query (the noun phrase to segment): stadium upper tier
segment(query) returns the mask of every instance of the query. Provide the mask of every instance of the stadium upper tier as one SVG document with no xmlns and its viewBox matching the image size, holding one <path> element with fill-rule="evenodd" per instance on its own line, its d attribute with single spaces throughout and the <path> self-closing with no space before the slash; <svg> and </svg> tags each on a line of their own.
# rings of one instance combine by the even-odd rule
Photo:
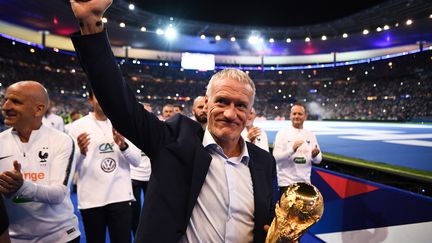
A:
<svg viewBox="0 0 432 243">
<path fill-rule="evenodd" d="M 106 14 L 107 26 L 115 55 L 119 57 L 124 57 L 166 61 L 179 61 L 182 52 L 209 53 L 216 55 L 216 64 L 267 65 L 319 64 L 366 59 L 430 47 L 432 42 L 432 5 L 429 0 L 389 0 L 371 8 L 344 18 L 330 22 L 307 26 L 287 27 L 264 27 L 240 26 L 175 19 L 151 13 L 137 7 L 133 11 L 128 8 L 129 1 L 116 0 Z M 72 46 L 67 36 L 78 29 L 69 5 L 69 1 L 47 0 L 42 1 L 24 0 L 5 0 L 0 2 L 0 33 L 49 47 L 72 51 Z M 169 25 L 177 31 L 177 38 L 169 41 L 164 34 L 158 36 L 157 29 L 166 32 Z M 220 36 L 220 40 L 216 40 L 216 36 Z"/>
<path fill-rule="evenodd" d="M 291 104 L 298 101 L 307 103 L 310 119 L 366 120 L 409 121 L 432 120 L 432 51 L 427 50 L 403 56 L 353 65 L 280 71 L 274 70 L 247 70 L 257 87 L 255 107 L 259 116 L 266 119 L 288 119 Z M 76 109 L 85 114 L 88 110 L 86 95 L 88 91 L 87 78 L 74 55 L 64 53 L 48 48 L 42 49 L 0 37 L 0 94 L 10 84 L 20 80 L 36 80 L 42 83 L 49 89 L 51 97 L 56 101 L 60 113 L 66 114 Z M 205 94 L 207 82 L 214 71 L 201 72 L 182 69 L 177 61 L 157 62 L 153 61 L 139 62 L 134 59 L 117 59 L 126 79 L 140 101 L 151 103 L 156 113 L 161 111 L 162 106 L 167 103 L 178 104 L 185 106 L 185 113 L 189 116 L 193 98 Z"/>
</svg>

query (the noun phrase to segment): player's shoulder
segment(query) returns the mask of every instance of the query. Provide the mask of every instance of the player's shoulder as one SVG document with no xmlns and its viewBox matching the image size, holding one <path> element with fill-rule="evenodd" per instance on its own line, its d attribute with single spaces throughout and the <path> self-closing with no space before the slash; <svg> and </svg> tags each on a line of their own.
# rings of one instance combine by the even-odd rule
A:
<svg viewBox="0 0 432 243">
<path fill-rule="evenodd" d="M 12 128 L 9 128 L 1 132 L 0 133 L 0 137 L 1 139 L 5 139 L 11 134 L 12 130 Z"/>
<path fill-rule="evenodd" d="M 41 132 L 43 133 L 43 137 L 45 137 L 49 136 L 51 139 L 52 140 L 60 142 L 64 140 L 69 140 L 70 138 L 70 136 L 64 132 L 58 130 L 58 129 L 51 127 L 43 125 L 42 124 L 41 130 L 42 128 Z"/>
<path fill-rule="evenodd" d="M 89 122 L 91 121 L 89 115 L 87 115 L 82 117 L 70 124 L 70 130 L 78 129 L 83 128 L 88 128 Z"/>
</svg>

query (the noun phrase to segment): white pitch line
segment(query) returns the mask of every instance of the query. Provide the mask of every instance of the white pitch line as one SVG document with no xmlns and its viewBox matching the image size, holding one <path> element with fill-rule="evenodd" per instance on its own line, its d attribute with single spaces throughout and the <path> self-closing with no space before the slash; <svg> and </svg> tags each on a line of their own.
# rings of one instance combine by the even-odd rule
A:
<svg viewBox="0 0 432 243">
<path fill-rule="evenodd" d="M 378 133 L 374 134 L 370 134 L 362 136 L 340 136 L 340 138 L 358 140 L 367 141 L 388 140 L 406 140 L 427 139 L 432 139 L 432 133 L 420 134 L 387 134 Z"/>
<path fill-rule="evenodd" d="M 396 144 L 411 145 L 417 146 L 432 147 L 432 143 L 431 141 L 417 140 L 392 140 L 388 141 L 384 141 L 384 142 Z"/>
</svg>

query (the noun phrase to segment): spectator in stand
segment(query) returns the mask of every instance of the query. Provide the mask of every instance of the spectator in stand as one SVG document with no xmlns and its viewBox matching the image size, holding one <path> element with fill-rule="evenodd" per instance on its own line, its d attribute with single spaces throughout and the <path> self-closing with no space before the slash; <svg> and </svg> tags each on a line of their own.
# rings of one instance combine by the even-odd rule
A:
<svg viewBox="0 0 432 243">
<path fill-rule="evenodd" d="M 138 166 L 131 165 L 131 172 L 132 186 L 133 192 L 135 199 L 132 203 L 132 231 L 135 236 L 138 225 L 141 212 L 142 205 L 141 194 L 146 195 L 146 191 L 149 179 L 150 179 L 151 171 L 150 159 L 145 153 L 141 151 L 141 160 Z M 143 107 L 149 112 L 152 112 L 152 109 L 149 103 L 143 103 Z"/>
<path fill-rule="evenodd" d="M 47 91 L 40 83 L 33 81 L 21 81 L 8 86 L 2 109 L 5 119 L 5 124 L 12 127 L 0 133 L 0 192 L 5 198 L 5 203 L 10 220 L 9 231 L 12 242 L 80 242 L 80 232 L 78 226 L 78 220 L 74 212 L 73 205 L 70 198 L 70 184 L 75 166 L 73 159 L 75 146 L 72 139 L 64 133 L 48 127 L 41 122 L 46 111 L 49 101 Z"/>
<path fill-rule="evenodd" d="M 273 154 L 276 160 L 278 183 L 281 194 L 286 191 L 288 186 L 296 182 L 310 182 L 311 170 L 312 163 L 319 164 L 323 158 L 315 135 L 310 131 L 303 127 L 304 122 L 307 118 L 306 108 L 302 103 L 297 103 L 292 106 L 290 117 L 292 124 L 293 125 L 278 132 L 275 139 Z"/>
<path fill-rule="evenodd" d="M 86 240 L 89 242 L 105 242 L 107 226 L 109 231 L 110 242 L 116 243 L 131 242 L 131 226 L 132 218 L 131 203 L 134 199 L 132 189 L 130 175 L 130 165 L 139 165 L 140 161 L 141 151 L 137 148 L 120 134 L 112 127 L 111 122 L 106 116 L 92 92 L 89 92 L 89 99 L 94 111 L 74 122 L 70 130 L 70 134 L 75 141 L 80 151 L 80 156 L 77 162 L 77 172 L 78 176 L 77 183 L 78 207 L 81 213 L 84 225 Z"/>
<path fill-rule="evenodd" d="M 266 132 L 262 130 L 258 127 L 254 126 L 253 123 L 256 117 L 256 113 L 254 108 L 252 108 L 248 117 L 245 128 L 242 133 L 242 136 L 245 140 L 254 144 L 266 151 L 269 152 L 268 138 Z"/>
<path fill-rule="evenodd" d="M 65 132 L 65 130 L 63 118 L 53 113 L 54 103 L 51 99 L 49 102 L 49 106 L 44 116 L 43 117 L 42 121 L 46 126 L 54 128 L 60 131 Z"/>
<path fill-rule="evenodd" d="M 205 97 L 203 96 L 199 96 L 197 97 L 196 97 L 193 103 L 192 111 L 193 117 L 191 117 L 202 125 L 200 126 L 202 126 L 204 130 L 207 124 L 207 108 L 205 102 Z"/>
</svg>

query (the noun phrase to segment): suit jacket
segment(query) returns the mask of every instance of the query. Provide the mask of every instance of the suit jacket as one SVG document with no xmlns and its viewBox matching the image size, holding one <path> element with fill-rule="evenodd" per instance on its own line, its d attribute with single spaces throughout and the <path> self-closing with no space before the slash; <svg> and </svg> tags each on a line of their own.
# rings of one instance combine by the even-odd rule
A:
<svg viewBox="0 0 432 243">
<path fill-rule="evenodd" d="M 106 31 L 97 34 L 84 36 L 73 35 L 72 40 L 83 67 L 87 74 L 94 92 L 102 108 L 116 129 L 147 154 L 151 161 L 152 172 L 146 193 L 144 206 L 136 237 L 136 242 L 178 242 L 185 233 L 192 213 L 212 159 L 201 143 L 204 132 L 198 123 L 182 115 L 177 115 L 165 122 L 161 122 L 155 115 L 146 111 L 137 101 L 133 91 L 124 80 L 111 50 Z M 275 178 L 275 162 L 271 154 L 247 142 L 250 157 L 249 166 L 252 179 L 254 194 L 254 242 L 264 242 L 266 234 L 263 228 L 265 224 L 270 224 L 274 214 L 273 191 L 273 182 Z"/>
</svg>

